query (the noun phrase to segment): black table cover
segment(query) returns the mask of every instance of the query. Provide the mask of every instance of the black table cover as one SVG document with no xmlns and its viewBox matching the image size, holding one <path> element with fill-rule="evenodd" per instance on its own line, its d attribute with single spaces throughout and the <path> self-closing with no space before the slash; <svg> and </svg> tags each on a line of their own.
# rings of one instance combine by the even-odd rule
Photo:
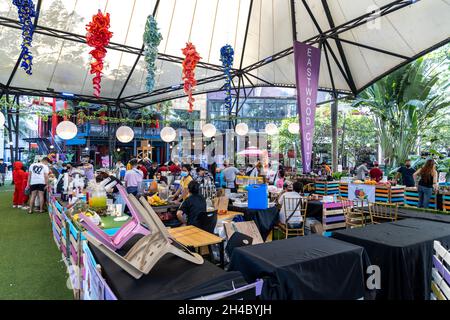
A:
<svg viewBox="0 0 450 320">
<path fill-rule="evenodd" d="M 364 247 L 368 253 L 371 263 L 380 267 L 381 277 L 381 287 L 377 292 L 377 299 L 382 300 L 390 299 L 427 300 L 430 296 L 433 246 L 433 240 L 440 240 L 447 248 L 450 243 L 450 224 L 418 219 L 407 219 L 399 221 L 367 226 L 363 228 L 356 228 L 333 232 L 333 237 L 351 243 Z"/>
<path fill-rule="evenodd" d="M 446 223 L 450 223 L 450 214 L 439 214 L 430 212 L 422 211 L 415 210 L 401 207 L 398 211 L 398 217 L 403 219 L 408 218 L 420 219 L 433 221 Z"/>
<path fill-rule="evenodd" d="M 99 250 L 93 246 L 88 244 L 96 260 L 102 266 L 102 274 L 110 287 L 119 300 L 178 300 L 191 299 L 216 293 L 233 290 L 233 287 L 238 288 L 248 284 L 239 272 L 226 272 L 206 260 L 203 265 L 196 265 L 187 261 L 170 254 L 165 255 L 155 266 L 148 275 L 144 275 L 138 280 L 134 278 L 122 269 Z"/>
<path fill-rule="evenodd" d="M 279 219 L 279 212 L 277 207 L 274 207 L 263 210 L 257 210 L 245 208 L 236 207 L 229 204 L 228 210 L 231 211 L 240 212 L 244 213 L 244 220 L 249 221 L 254 220 L 263 239 L 265 241 L 267 237 L 276 224 L 278 223 Z"/>
<path fill-rule="evenodd" d="M 246 280 L 252 282 L 260 278 L 264 278 L 264 283 L 261 298 L 269 300 L 302 299 L 358 299 L 365 296 L 365 286 L 364 275 L 366 266 L 370 264 L 363 248 L 347 243 L 318 235 L 313 235 L 304 237 L 298 237 L 251 246 L 236 248 L 233 252 L 229 270 L 241 271 Z"/>
</svg>

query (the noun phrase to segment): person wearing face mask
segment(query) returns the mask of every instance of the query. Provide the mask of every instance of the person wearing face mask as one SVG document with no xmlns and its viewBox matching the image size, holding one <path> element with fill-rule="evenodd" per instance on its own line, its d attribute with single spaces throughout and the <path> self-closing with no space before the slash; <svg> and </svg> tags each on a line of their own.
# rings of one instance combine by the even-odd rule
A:
<svg viewBox="0 0 450 320">
<path fill-rule="evenodd" d="M 405 165 L 400 167 L 397 172 L 396 177 L 397 180 L 401 175 L 403 185 L 407 187 L 414 187 L 415 185 L 415 181 L 413 176 L 415 172 L 415 171 L 411 166 L 411 162 L 409 159 L 405 161 Z"/>
<path fill-rule="evenodd" d="M 181 195 L 182 200 L 185 200 L 189 195 L 188 185 L 193 180 L 190 174 L 191 170 L 191 166 L 187 164 L 182 165 L 182 170 L 180 174 L 181 177 L 180 186 L 173 196 L 174 200 L 178 198 Z"/>
</svg>

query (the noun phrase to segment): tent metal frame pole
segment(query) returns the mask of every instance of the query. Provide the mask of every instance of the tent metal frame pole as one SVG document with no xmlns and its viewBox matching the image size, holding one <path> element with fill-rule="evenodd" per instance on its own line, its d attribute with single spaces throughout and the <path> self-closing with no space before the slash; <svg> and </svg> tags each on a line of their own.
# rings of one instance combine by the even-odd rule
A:
<svg viewBox="0 0 450 320">
<path fill-rule="evenodd" d="M 403 55 L 393 52 L 382 49 L 367 45 L 348 40 L 347 39 L 339 38 L 336 36 L 330 36 L 329 38 L 337 40 L 337 39 L 342 43 L 346 43 L 363 48 L 381 53 L 393 56 L 402 59 L 406 60 L 411 59 L 407 56 Z"/>
<path fill-rule="evenodd" d="M 14 67 L 10 75 L 6 84 L 6 87 L 9 88 L 19 67 L 23 57 L 24 53 L 24 52 L 22 49 L 21 51 Z M 38 0 L 37 6 L 36 9 L 36 13 L 33 25 L 33 30 L 35 30 L 37 26 L 39 18 L 41 8 L 42 0 Z M 33 36 L 35 32 L 36 31 L 33 31 Z"/>
<path fill-rule="evenodd" d="M 341 56 L 342 61 L 344 65 L 344 67 L 341 65 L 330 45 L 327 40 L 328 39 L 322 39 L 324 40 L 319 43 L 323 43 L 329 50 L 332 56 L 342 75 L 343 76 L 352 92 L 356 95 L 357 90 L 352 76 L 349 69 L 346 69 L 343 57 Z M 307 0 L 302 0 L 302 2 L 309 15 L 320 34 L 324 33 L 323 32 L 318 22 L 309 6 L 306 1 Z"/>
<path fill-rule="evenodd" d="M 334 38 L 338 51 L 342 61 L 343 66 L 348 77 L 350 82 L 350 87 L 353 93 L 356 95 L 356 91 L 357 91 L 355 82 L 354 81 L 352 73 L 349 65 L 343 48 L 338 36 L 335 37 L 337 38 Z M 327 0 L 322 0 L 322 5 L 324 8 L 325 12 L 329 25 L 330 28 L 334 28 L 335 24 L 328 5 Z"/>
<path fill-rule="evenodd" d="M 353 29 L 368 22 L 382 17 L 408 6 L 412 5 L 420 0 L 413 3 L 409 0 L 397 0 L 381 7 L 379 12 L 376 16 L 374 12 L 369 12 L 365 14 L 344 23 L 319 34 L 301 41 L 308 44 L 315 44 L 325 39 L 329 38 Z M 265 65 L 274 61 L 285 57 L 293 53 L 293 48 L 290 47 L 262 60 L 248 66 L 244 68 L 243 72 L 247 72 Z"/>
<path fill-rule="evenodd" d="M 295 0 L 290 0 L 290 8 L 291 18 L 292 30 L 293 42 L 297 41 L 297 34 L 296 19 L 295 4 Z"/>
</svg>

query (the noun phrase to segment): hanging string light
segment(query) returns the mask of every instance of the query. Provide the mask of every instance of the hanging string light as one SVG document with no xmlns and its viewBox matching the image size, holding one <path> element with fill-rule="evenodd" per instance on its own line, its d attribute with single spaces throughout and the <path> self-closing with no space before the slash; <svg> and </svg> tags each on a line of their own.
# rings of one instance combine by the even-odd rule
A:
<svg viewBox="0 0 450 320">
<path fill-rule="evenodd" d="M 220 53 L 221 51 L 221 56 L 220 60 L 222 64 L 226 78 L 225 81 L 224 89 L 226 97 L 225 98 L 225 107 L 228 111 L 232 108 L 231 87 L 231 83 L 232 79 L 231 72 L 234 60 L 234 52 L 233 48 L 229 45 L 226 45 L 221 48 Z"/>
<path fill-rule="evenodd" d="M 32 18 L 36 17 L 36 13 L 33 1 L 31 0 L 13 0 L 13 4 L 18 8 L 18 14 L 22 31 L 22 55 L 21 68 L 25 70 L 28 75 L 32 75 L 32 63 L 33 57 L 30 49 L 32 45 L 32 41 L 34 30 L 34 25 L 31 19 Z"/>
<path fill-rule="evenodd" d="M 183 69 L 182 78 L 184 82 L 184 91 L 188 96 L 188 103 L 189 107 L 188 112 L 193 112 L 194 103 L 195 99 L 193 97 L 193 90 L 197 83 L 195 76 L 195 69 L 197 65 L 201 58 L 194 45 L 190 42 L 186 44 L 186 46 L 182 51 L 183 55 L 185 55 L 185 58 L 182 64 Z"/>
<path fill-rule="evenodd" d="M 93 79 L 94 96 L 100 97 L 101 85 L 101 76 L 104 65 L 103 66 L 103 61 L 106 55 L 107 51 L 105 48 L 109 43 L 113 33 L 109 31 L 110 25 L 110 17 L 109 13 L 103 14 L 100 9 L 99 9 L 97 14 L 93 16 L 92 20 L 86 27 L 87 33 L 86 37 L 86 41 L 88 45 L 94 48 L 90 53 L 95 61 L 91 63 L 91 68 L 90 73 L 95 75 Z"/>
<path fill-rule="evenodd" d="M 155 84 L 156 61 L 158 56 L 158 47 L 163 38 L 159 30 L 157 23 L 155 19 L 152 15 L 149 15 L 146 22 L 145 31 L 143 35 L 143 40 L 145 48 L 145 52 L 144 53 L 147 70 L 146 88 L 149 93 L 153 91 Z"/>
</svg>

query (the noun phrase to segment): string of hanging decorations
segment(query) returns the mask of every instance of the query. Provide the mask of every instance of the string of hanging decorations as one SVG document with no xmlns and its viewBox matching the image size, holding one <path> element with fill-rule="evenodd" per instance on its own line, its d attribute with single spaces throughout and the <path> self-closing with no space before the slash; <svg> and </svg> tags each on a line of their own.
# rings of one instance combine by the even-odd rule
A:
<svg viewBox="0 0 450 320">
<path fill-rule="evenodd" d="M 103 14 L 100 9 L 99 9 L 97 14 L 93 16 L 92 20 L 86 27 L 87 32 L 86 39 L 87 44 L 94 49 L 89 52 L 95 61 L 91 63 L 91 68 L 90 73 L 94 75 L 93 80 L 94 96 L 100 97 L 101 85 L 101 77 L 104 65 L 103 62 L 107 52 L 106 47 L 109 43 L 113 33 L 109 31 L 110 25 L 110 17 L 109 13 Z"/>
<path fill-rule="evenodd" d="M 232 107 L 232 102 L 231 91 L 232 87 L 231 84 L 232 78 L 231 73 L 234 60 L 234 52 L 233 48 L 229 45 L 225 45 L 220 49 L 221 56 L 220 60 L 222 64 L 226 78 L 224 87 L 225 95 L 226 95 L 225 100 L 225 108 L 229 111 Z"/>
<path fill-rule="evenodd" d="M 183 50 L 182 48 L 182 52 L 185 58 L 182 64 L 183 70 L 182 74 L 182 78 L 184 82 L 184 91 L 188 97 L 188 103 L 189 107 L 188 112 L 193 112 L 194 104 L 195 100 L 193 97 L 193 91 L 197 83 L 195 76 L 195 70 L 197 65 L 201 58 L 194 45 L 189 42 Z"/>
<path fill-rule="evenodd" d="M 144 54 L 144 58 L 146 65 L 147 69 L 146 88 L 149 93 L 153 92 L 155 85 L 156 62 L 158 55 L 158 47 L 162 40 L 163 39 L 158 27 L 157 23 L 155 19 L 152 15 L 149 15 L 146 22 L 145 31 L 143 35 L 143 40 L 145 49 Z"/>
<path fill-rule="evenodd" d="M 22 55 L 21 67 L 28 75 L 32 75 L 32 68 L 33 56 L 31 51 L 34 29 L 34 25 L 31 19 L 36 17 L 36 13 L 34 4 L 32 0 L 13 0 L 13 4 L 17 7 L 22 33 L 21 55 Z"/>
</svg>

